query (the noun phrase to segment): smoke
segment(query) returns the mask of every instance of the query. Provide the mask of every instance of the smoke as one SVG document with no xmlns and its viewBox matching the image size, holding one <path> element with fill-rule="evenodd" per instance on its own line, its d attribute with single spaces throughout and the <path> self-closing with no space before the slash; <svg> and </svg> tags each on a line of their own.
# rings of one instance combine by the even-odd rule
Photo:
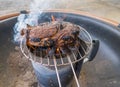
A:
<svg viewBox="0 0 120 87">
<path fill-rule="evenodd" d="M 14 36 L 14 40 L 15 42 L 19 42 L 22 36 L 21 37 L 21 33 L 20 35 L 22 29 L 26 29 L 27 27 L 27 25 L 33 26 L 37 26 L 39 23 L 38 24 L 38 19 L 39 19 L 41 15 L 44 10 L 59 9 L 63 8 L 62 9 L 68 8 L 72 5 L 69 3 L 68 5 L 68 2 L 72 2 L 74 0 L 59 0 L 61 1 L 57 0 L 33 0 L 30 5 L 30 10 L 29 8 L 30 12 L 29 14 L 20 14 L 17 19 L 17 22 L 14 27 L 14 34 L 15 32 Z"/>
<path fill-rule="evenodd" d="M 14 36 L 14 40 L 15 42 L 19 42 L 21 38 L 20 31 L 21 33 L 21 30 L 26 28 L 26 24 L 25 21 L 26 15 L 24 14 L 22 14 L 18 16 L 17 21 L 19 21 L 15 24 L 14 29 L 14 34 L 15 32 Z"/>
</svg>

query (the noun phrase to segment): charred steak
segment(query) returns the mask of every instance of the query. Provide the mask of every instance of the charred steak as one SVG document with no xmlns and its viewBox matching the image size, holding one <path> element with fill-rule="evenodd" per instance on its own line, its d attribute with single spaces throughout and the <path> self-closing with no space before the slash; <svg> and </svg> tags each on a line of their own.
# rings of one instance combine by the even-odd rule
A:
<svg viewBox="0 0 120 87">
<path fill-rule="evenodd" d="M 56 55 L 54 56 L 59 56 L 59 53 L 63 54 L 61 55 L 69 54 L 71 49 L 75 49 L 73 48 L 81 46 L 80 45 L 79 35 L 80 33 L 80 27 L 77 25 L 67 22 L 64 22 L 55 21 L 51 22 L 48 22 L 39 24 L 38 26 L 30 27 L 30 26 L 25 29 L 22 31 L 22 35 L 25 34 L 26 36 L 26 44 L 32 53 L 35 51 L 36 51 L 36 55 L 39 56 L 45 57 L 46 56 L 51 56 Z M 41 56 L 40 53 L 37 52 L 40 52 L 41 50 L 42 54 Z"/>
</svg>

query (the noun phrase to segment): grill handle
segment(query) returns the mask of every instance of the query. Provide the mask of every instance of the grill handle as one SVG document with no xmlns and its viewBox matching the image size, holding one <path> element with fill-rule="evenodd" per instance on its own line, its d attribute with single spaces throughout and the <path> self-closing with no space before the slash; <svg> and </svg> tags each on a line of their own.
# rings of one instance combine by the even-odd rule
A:
<svg viewBox="0 0 120 87">
<path fill-rule="evenodd" d="M 85 63 L 89 61 L 92 61 L 95 57 L 98 51 L 100 43 L 99 44 L 99 40 L 92 40 L 92 47 L 91 52 L 89 56 L 89 57 L 84 59 L 83 63 Z"/>
<path fill-rule="evenodd" d="M 100 43 L 99 44 L 99 40 L 94 40 L 92 41 L 93 45 L 91 52 L 89 56 L 88 61 L 92 61 L 95 57 L 98 51 Z"/>
</svg>

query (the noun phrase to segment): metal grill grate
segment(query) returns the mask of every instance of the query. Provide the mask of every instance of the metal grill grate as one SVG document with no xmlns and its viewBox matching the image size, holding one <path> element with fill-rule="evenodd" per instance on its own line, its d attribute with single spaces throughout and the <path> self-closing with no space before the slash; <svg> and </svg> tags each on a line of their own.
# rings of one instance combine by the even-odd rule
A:
<svg viewBox="0 0 120 87">
<path fill-rule="evenodd" d="M 40 57 L 36 56 L 35 57 L 36 51 L 32 52 L 34 53 L 31 53 L 26 45 L 26 41 L 24 40 L 27 40 L 23 37 L 21 40 L 20 47 L 22 52 L 26 58 L 30 59 L 30 60 L 38 63 L 45 66 L 54 66 L 55 68 L 56 74 L 58 79 L 59 87 L 63 87 L 61 85 L 60 78 L 59 74 L 58 69 L 59 66 L 70 65 L 74 75 L 77 86 L 80 87 L 80 85 L 75 72 L 73 65 L 74 63 L 79 62 L 79 61 L 85 59 L 83 58 L 87 58 L 92 48 L 92 40 L 90 35 L 89 34 L 84 28 L 80 27 L 80 34 L 79 38 L 81 39 L 81 44 L 80 48 L 75 47 L 75 50 L 71 50 L 71 54 L 68 55 L 68 54 L 64 57 L 62 57 L 62 55 L 59 51 L 60 58 L 56 58 L 54 55 L 53 58 L 49 58 L 48 56 L 45 58 Z M 40 53 L 39 51 L 40 55 L 42 55 L 41 51 Z"/>
</svg>

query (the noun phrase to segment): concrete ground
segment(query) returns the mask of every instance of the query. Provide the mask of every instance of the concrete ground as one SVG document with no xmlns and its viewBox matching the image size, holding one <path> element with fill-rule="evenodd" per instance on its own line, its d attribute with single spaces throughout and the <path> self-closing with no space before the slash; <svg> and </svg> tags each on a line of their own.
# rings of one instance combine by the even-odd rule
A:
<svg viewBox="0 0 120 87">
<path fill-rule="evenodd" d="M 82 87 L 119 87 L 120 85 L 120 77 L 116 78 L 118 79 L 114 78 L 115 73 L 116 74 L 118 74 L 118 72 L 114 73 L 112 72 L 116 70 L 115 66 L 116 67 L 120 67 L 115 64 L 112 66 L 113 64 L 111 60 L 105 59 L 98 59 L 96 58 L 95 60 L 89 63 L 84 64 L 81 73 L 81 83 Z M 114 20 L 118 22 L 120 22 L 120 0 L 65 0 L 61 0 L 61 2 L 56 2 L 57 5 L 52 7 L 55 8 L 71 9 L 78 10 L 88 12 L 95 15 L 107 18 Z M 32 80 L 31 82 L 26 82 L 28 83 L 26 84 L 30 83 L 35 82 L 34 80 L 36 80 L 35 78 L 33 79 L 33 75 L 31 73 L 31 68 L 27 70 L 29 70 L 29 71 L 25 73 L 24 70 L 25 72 L 26 66 L 24 69 L 24 63 L 19 63 L 21 64 L 17 66 L 17 68 L 22 66 L 23 68 L 19 71 L 23 72 L 22 75 L 17 75 L 20 72 L 14 69 L 17 69 L 14 67 L 13 69 L 9 68 L 7 72 L 7 75 L 3 74 L 6 76 L 3 76 L 2 75 L 0 71 L 0 76 L 4 77 L 3 78 L 3 82 L 2 80 L 1 82 L 2 78 L 0 78 L 0 87 L 28 87 L 30 86 L 26 86 L 26 85 L 25 81 L 31 79 L 32 79 Z M 0 15 L 3 15 L 14 12 L 19 12 L 20 10 L 27 9 L 25 10 L 29 9 L 30 2 L 33 0 L 0 0 Z M 11 55 L 9 59 L 8 60 L 12 65 L 10 66 L 14 66 L 21 60 L 17 61 L 16 62 L 16 58 L 14 58 L 14 56 L 11 52 Z M 13 74 L 11 74 L 9 75 L 9 70 L 14 70 L 16 74 L 15 73 L 16 77 L 15 78 L 11 79 L 9 79 L 11 78 L 7 79 L 6 75 L 7 76 L 11 77 L 9 76 Z M 8 82 L 10 83 L 6 83 L 5 79 L 6 80 L 10 80 L 12 80 Z M 12 83 L 11 86 L 8 84 Z M 15 60 L 16 63 L 13 63 L 14 61 Z M 11 60 L 12 56 L 14 59 L 14 60 L 12 58 Z M 41 4 L 40 8 L 42 6 Z M 22 57 L 17 58 L 18 59 Z M 0 62 L 2 62 L 1 59 Z M 23 58 L 22 61 L 24 60 Z M 29 75 L 30 77 L 27 76 Z M 50 0 L 52 1 L 54 0 Z M 69 3 L 67 2 L 69 1 Z M 17 55 L 16 53 L 15 55 Z M 14 77 L 14 75 L 12 76 Z M 14 82 L 15 80 L 15 84 Z M 104 56 L 104 53 L 103 54 Z M 108 74 L 110 75 L 107 75 Z M 22 84 L 24 85 L 21 85 Z"/>
</svg>

